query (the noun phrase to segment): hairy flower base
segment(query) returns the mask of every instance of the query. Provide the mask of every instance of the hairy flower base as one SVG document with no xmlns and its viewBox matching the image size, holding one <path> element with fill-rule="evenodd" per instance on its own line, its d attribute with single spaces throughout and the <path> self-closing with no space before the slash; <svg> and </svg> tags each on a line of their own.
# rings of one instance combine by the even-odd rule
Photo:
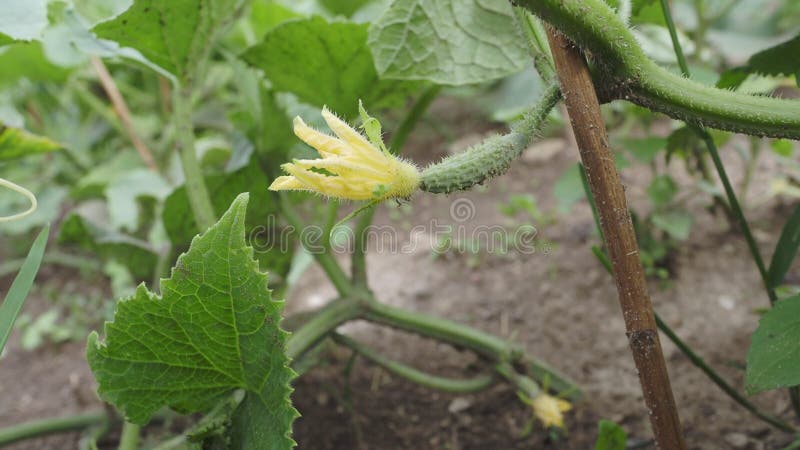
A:
<svg viewBox="0 0 800 450">
<path fill-rule="evenodd" d="M 321 115 L 337 137 L 333 137 L 315 130 L 304 123 L 300 116 L 294 119 L 294 133 L 307 144 L 316 149 L 322 158 L 297 160 L 280 166 L 290 175 L 278 177 L 270 186 L 269 190 L 303 190 L 316 192 L 328 196 L 353 200 L 383 200 L 391 198 L 407 198 L 419 188 L 420 180 L 420 173 L 414 165 L 394 156 L 385 150 L 379 149 L 353 128 L 324 108 Z"/>
<path fill-rule="evenodd" d="M 543 393 L 533 399 L 531 404 L 534 410 L 535 415 L 542 423 L 545 427 L 549 427 L 553 426 L 563 428 L 563 412 L 569 411 L 571 407 L 570 403 L 565 400 L 554 397 Z"/>
</svg>

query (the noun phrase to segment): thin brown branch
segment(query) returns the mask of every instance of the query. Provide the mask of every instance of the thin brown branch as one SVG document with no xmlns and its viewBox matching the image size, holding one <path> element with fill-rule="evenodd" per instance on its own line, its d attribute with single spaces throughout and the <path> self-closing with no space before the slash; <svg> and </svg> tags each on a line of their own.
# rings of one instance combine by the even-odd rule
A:
<svg viewBox="0 0 800 450">
<path fill-rule="evenodd" d="M 590 72 L 580 50 L 564 37 L 549 27 L 548 37 L 562 91 L 590 188 L 599 214 L 602 230 L 613 268 L 630 347 L 638 372 L 643 393 L 658 448 L 665 450 L 681 450 L 686 448 L 669 380 L 635 235 L 622 184 L 609 148 L 608 138 Z"/>
<path fill-rule="evenodd" d="M 119 118 L 129 138 L 145 164 L 152 170 L 157 172 L 158 168 L 152 154 L 144 142 L 136 132 L 132 124 L 131 115 L 126 103 L 107 68 L 101 59 L 96 56 L 92 56 L 90 60 L 92 66 L 95 71 L 106 94 L 111 101 L 114 111 Z"/>
</svg>

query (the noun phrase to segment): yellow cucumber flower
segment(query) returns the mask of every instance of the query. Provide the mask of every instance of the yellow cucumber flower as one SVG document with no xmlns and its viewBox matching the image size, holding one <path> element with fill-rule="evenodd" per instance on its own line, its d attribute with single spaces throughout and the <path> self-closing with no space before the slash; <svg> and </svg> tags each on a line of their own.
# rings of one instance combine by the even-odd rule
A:
<svg viewBox="0 0 800 450">
<path fill-rule="evenodd" d="M 294 119 L 294 133 L 307 144 L 316 149 L 322 158 L 295 160 L 280 167 L 290 175 L 278 177 L 270 186 L 269 190 L 306 190 L 341 199 L 378 201 L 393 198 L 407 198 L 419 188 L 420 174 L 415 165 L 394 156 L 379 142 L 380 148 L 372 143 L 360 133 L 332 113 L 325 106 L 321 114 L 337 138 L 310 128 L 299 116 Z"/>
<path fill-rule="evenodd" d="M 542 422 L 545 427 L 549 427 L 554 426 L 559 428 L 563 428 L 563 413 L 570 410 L 571 406 L 568 401 L 542 393 L 532 400 L 531 404 L 533 408 L 535 416 Z"/>
</svg>

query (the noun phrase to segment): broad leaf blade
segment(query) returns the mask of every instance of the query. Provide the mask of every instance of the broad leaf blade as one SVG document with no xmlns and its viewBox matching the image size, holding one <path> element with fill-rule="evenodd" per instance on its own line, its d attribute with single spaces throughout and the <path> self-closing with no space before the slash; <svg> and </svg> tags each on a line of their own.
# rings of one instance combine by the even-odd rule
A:
<svg viewBox="0 0 800 450">
<path fill-rule="evenodd" d="M 33 284 L 36 275 L 38 271 L 43 257 L 47 242 L 50 226 L 46 225 L 39 234 L 31 247 L 27 256 L 20 270 L 14 280 L 2 304 L 0 304 L 0 351 L 1 353 L 10 334 L 14 323 Z"/>
<path fill-rule="evenodd" d="M 266 274 L 260 272 L 251 248 L 245 242 L 245 219 L 248 195 L 240 194 L 222 218 L 205 233 L 195 238 L 188 252 L 179 258 L 170 278 L 163 280 L 161 298 L 141 285 L 135 295 L 119 302 L 114 321 L 105 325 L 105 342 L 99 343 L 97 333 L 90 334 L 86 356 L 98 382 L 100 395 L 123 412 L 129 421 L 145 424 L 156 410 L 167 405 L 184 412 L 206 411 L 224 395 L 241 388 L 267 407 L 258 418 L 260 427 L 271 431 L 254 449 L 290 449 L 294 444 L 290 437 L 291 423 L 297 415 L 289 400 L 291 390 L 289 383 L 294 376 L 285 353 L 287 334 L 279 328 L 283 304 L 272 300 L 266 285 Z"/>
<path fill-rule="evenodd" d="M 800 52 L 800 33 L 792 39 L 752 55 L 745 66 L 730 69 L 722 74 L 717 87 L 730 89 L 735 88 L 742 84 L 749 75 L 754 73 L 771 76 L 791 76 L 800 73 L 800 60 L 797 56 Z"/>
<path fill-rule="evenodd" d="M 395 0 L 378 20 L 370 27 L 369 42 L 378 71 L 383 77 L 416 80 L 426 80 L 440 84 L 459 85 L 484 82 L 500 78 L 520 71 L 530 64 L 523 38 L 514 24 L 511 6 L 508 2 L 485 0 Z"/>
<path fill-rule="evenodd" d="M 188 81 L 195 69 L 207 57 L 209 49 L 219 33 L 232 19 L 243 4 L 243 0 L 135 0 L 129 9 L 111 20 L 98 24 L 93 30 L 98 37 L 114 41 L 124 46 L 136 49 L 149 60 L 176 76 L 183 81 Z"/>
<path fill-rule="evenodd" d="M 598 424 L 599 432 L 598 438 L 595 444 L 595 450 L 625 450 L 627 443 L 627 434 L 620 426 L 613 422 L 606 420 L 600 420 Z"/>
<path fill-rule="evenodd" d="M 747 369 L 745 379 L 746 390 L 750 395 L 767 390 L 800 385 L 800 332 L 800 294 L 777 302 L 761 319 L 758 327 L 752 336 L 751 343 L 747 358 Z"/>
<path fill-rule="evenodd" d="M 61 145 L 45 137 L 37 136 L 20 129 L 10 127 L 6 127 L 0 124 L 0 160 L 7 160 L 27 156 L 32 154 L 52 152 L 61 149 Z"/>
<path fill-rule="evenodd" d="M 401 104 L 415 84 L 393 80 L 380 80 L 373 63 L 373 59 L 367 46 L 367 25 L 342 22 L 328 22 L 318 16 L 307 19 L 287 22 L 266 33 L 263 41 L 247 50 L 243 55 L 244 60 L 254 67 L 261 69 L 277 91 L 291 92 L 303 101 L 316 106 L 326 106 L 349 119 L 357 117 L 357 99 L 361 99 L 366 106 L 373 109 L 380 107 Z"/>
<path fill-rule="evenodd" d="M 800 249 L 800 204 L 796 207 L 784 226 L 772 257 L 767 276 L 770 287 L 774 288 L 781 284 Z"/>
</svg>

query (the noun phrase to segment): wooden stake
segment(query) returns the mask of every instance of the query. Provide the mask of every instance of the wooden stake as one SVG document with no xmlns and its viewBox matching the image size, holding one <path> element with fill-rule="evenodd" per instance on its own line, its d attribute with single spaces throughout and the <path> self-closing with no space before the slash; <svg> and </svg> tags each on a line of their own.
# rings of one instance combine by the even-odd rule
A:
<svg viewBox="0 0 800 450">
<path fill-rule="evenodd" d="M 662 351 L 636 239 L 623 188 L 609 148 L 608 138 L 589 70 L 580 50 L 555 30 L 548 28 L 548 37 L 564 99 L 595 203 L 600 217 L 602 231 L 613 267 L 629 343 L 638 372 L 643 393 L 658 448 L 665 450 L 684 450 L 685 445 Z"/>
</svg>

